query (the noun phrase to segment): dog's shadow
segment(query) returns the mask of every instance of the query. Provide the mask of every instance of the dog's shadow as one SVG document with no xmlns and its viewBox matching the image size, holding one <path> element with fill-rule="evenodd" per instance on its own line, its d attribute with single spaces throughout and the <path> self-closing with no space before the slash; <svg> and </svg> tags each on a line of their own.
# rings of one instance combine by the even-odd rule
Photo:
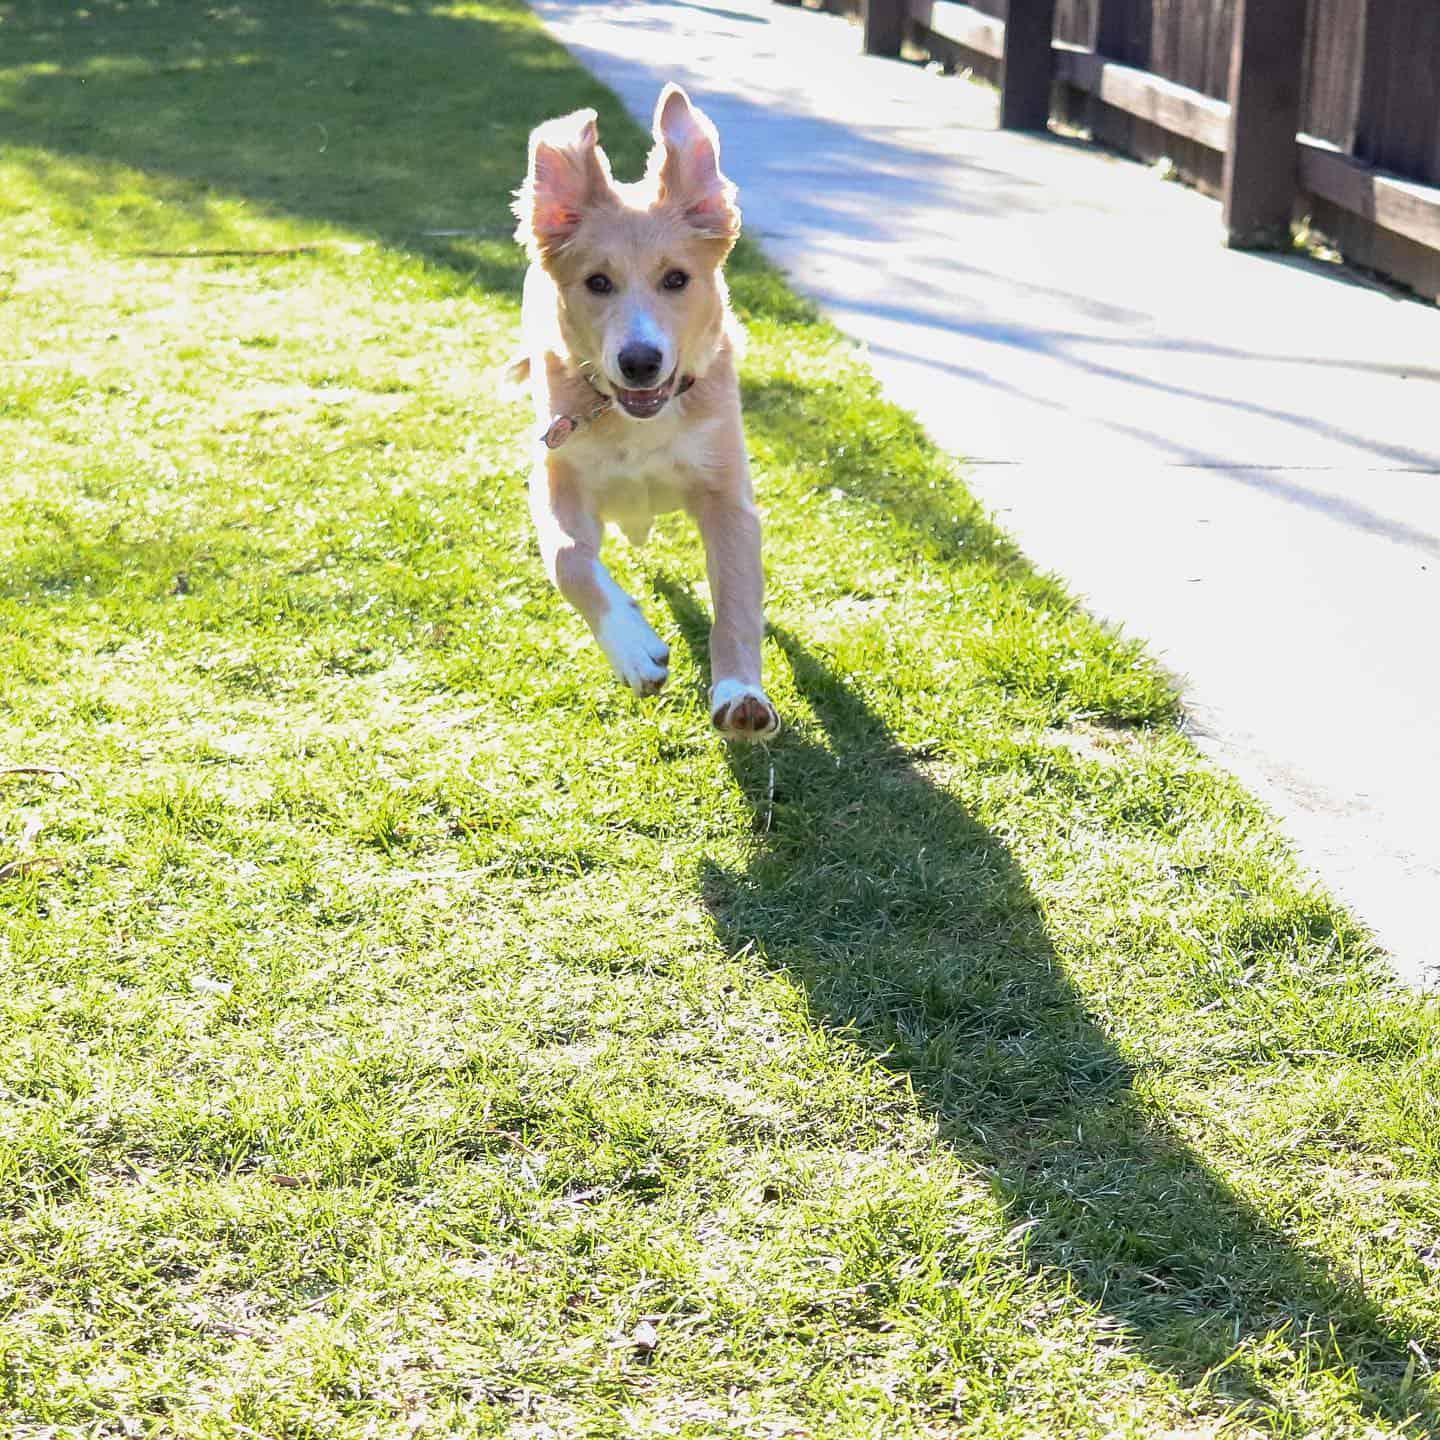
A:
<svg viewBox="0 0 1440 1440">
<path fill-rule="evenodd" d="M 1143 1360 L 1195 1386 L 1244 1341 L 1288 1326 L 1288 1344 L 1306 1348 L 1306 1362 L 1375 1418 L 1440 1417 L 1411 1390 L 1408 1346 L 1347 1276 L 1331 1272 L 1266 1223 L 1132 1092 L 1132 1070 L 1065 976 L 1025 878 L 1004 843 L 967 813 L 834 670 L 790 634 L 775 637 L 820 730 L 791 729 L 768 751 L 734 744 L 726 749 L 734 780 L 755 811 L 756 852 L 743 874 L 706 865 L 703 896 L 722 945 L 732 954 L 747 949 L 803 984 L 816 1017 L 909 1075 L 916 1098 L 934 1114 L 945 1143 L 989 1182 L 1014 1223 L 1028 1228 L 1015 1264 L 1070 1277 L 1077 1292 L 1101 1308 Z M 1300 1422 L 1254 1373 L 1227 1370 L 1207 1383 L 1218 1399 L 1293 1425 Z M 690 593 L 663 577 L 657 583 L 703 676 L 708 618 Z"/>
</svg>

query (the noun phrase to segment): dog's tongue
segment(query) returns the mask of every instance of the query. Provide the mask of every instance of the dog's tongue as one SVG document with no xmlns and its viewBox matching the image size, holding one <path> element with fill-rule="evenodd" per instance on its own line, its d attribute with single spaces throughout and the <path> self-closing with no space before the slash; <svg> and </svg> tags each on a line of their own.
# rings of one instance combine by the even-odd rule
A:
<svg viewBox="0 0 1440 1440">
<path fill-rule="evenodd" d="M 648 418 L 658 413 L 668 399 L 673 387 L 674 376 L 663 385 L 651 389 L 631 390 L 616 388 L 614 394 L 617 401 L 626 412 L 638 418 Z"/>
</svg>

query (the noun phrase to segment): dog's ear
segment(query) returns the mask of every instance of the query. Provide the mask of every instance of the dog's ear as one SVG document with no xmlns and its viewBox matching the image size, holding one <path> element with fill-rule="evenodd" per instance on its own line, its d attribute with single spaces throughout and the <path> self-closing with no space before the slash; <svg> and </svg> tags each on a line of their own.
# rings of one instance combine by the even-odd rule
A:
<svg viewBox="0 0 1440 1440">
<path fill-rule="evenodd" d="M 519 222 L 515 236 L 537 260 L 556 254 L 574 234 L 586 210 L 611 190 L 609 163 L 598 143 L 597 112 L 587 109 L 542 124 L 530 133 L 528 176 L 516 195 L 513 208 Z"/>
<path fill-rule="evenodd" d="M 714 126 L 701 111 L 692 106 L 684 90 L 672 83 L 666 85 L 657 102 L 653 127 L 656 144 L 650 162 L 658 168 L 661 201 L 676 205 L 691 225 L 708 237 L 731 244 L 739 237 L 741 219 L 734 186 L 719 170 L 719 140 Z"/>
</svg>

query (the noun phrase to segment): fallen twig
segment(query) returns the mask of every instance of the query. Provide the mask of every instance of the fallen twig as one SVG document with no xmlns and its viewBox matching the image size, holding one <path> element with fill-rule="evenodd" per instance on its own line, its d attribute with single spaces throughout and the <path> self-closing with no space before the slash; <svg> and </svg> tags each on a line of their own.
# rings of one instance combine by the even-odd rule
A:
<svg viewBox="0 0 1440 1440">
<path fill-rule="evenodd" d="M 44 765 L 23 765 L 17 766 L 0 767 L 0 777 L 23 775 L 42 775 L 62 778 L 70 783 L 77 783 L 74 776 L 68 772 L 58 767 Z"/>
<path fill-rule="evenodd" d="M 292 1189 L 313 1187 L 317 1183 L 313 1175 L 295 1175 L 277 1172 L 271 1172 L 267 1177 L 269 1183 L 280 1188 Z"/>
<path fill-rule="evenodd" d="M 39 856 L 31 856 L 16 859 L 0 866 L 0 881 L 20 878 L 29 874 L 41 871 L 55 872 L 62 868 L 62 862 L 57 857 Z"/>
</svg>

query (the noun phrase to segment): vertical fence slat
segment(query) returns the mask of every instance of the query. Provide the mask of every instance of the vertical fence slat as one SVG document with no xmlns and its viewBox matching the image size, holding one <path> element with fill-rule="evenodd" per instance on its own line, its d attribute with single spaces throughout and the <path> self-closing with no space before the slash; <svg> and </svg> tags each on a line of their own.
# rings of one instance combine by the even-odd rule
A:
<svg viewBox="0 0 1440 1440">
<path fill-rule="evenodd" d="M 1098 0 L 1095 25 L 1094 47 L 1098 54 L 1109 59 L 1128 59 L 1128 46 L 1127 42 L 1131 21 L 1131 12 L 1128 0 Z"/>
<path fill-rule="evenodd" d="M 1045 130 L 1048 124 L 1051 90 L 1054 74 L 1053 47 L 1055 0 L 1010 0 L 1006 18 L 1001 69 L 1000 128 L 1012 130 Z"/>
<path fill-rule="evenodd" d="M 1300 112 L 1306 0 L 1237 0 L 1231 49 L 1229 146 L 1224 161 L 1224 223 L 1227 243 L 1234 248 L 1280 248 L 1287 245 L 1298 188 L 1298 149 L 1296 141 Z"/>
</svg>

